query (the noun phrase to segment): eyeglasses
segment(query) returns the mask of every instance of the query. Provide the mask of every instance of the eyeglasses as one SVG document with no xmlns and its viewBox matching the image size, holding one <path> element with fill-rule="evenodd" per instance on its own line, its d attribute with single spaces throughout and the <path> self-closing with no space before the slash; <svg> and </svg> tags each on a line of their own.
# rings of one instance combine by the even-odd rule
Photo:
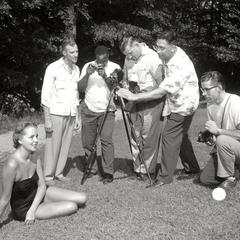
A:
<svg viewBox="0 0 240 240">
<path fill-rule="evenodd" d="M 201 88 L 199 89 L 203 92 L 201 93 L 208 92 L 212 89 L 218 87 L 216 86 L 212 86 L 214 87 L 205 88 Z"/>
</svg>

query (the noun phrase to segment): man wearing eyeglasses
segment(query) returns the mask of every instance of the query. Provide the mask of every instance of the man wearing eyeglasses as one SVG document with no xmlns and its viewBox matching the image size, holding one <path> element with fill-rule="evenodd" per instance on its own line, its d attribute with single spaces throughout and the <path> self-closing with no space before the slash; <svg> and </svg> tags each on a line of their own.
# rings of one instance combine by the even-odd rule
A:
<svg viewBox="0 0 240 240">
<path fill-rule="evenodd" d="M 221 184 L 222 187 L 227 188 L 231 188 L 236 186 L 236 176 L 237 170 L 236 166 L 240 164 L 240 107 L 239 109 L 240 101 L 240 97 L 234 94 L 230 94 L 225 91 L 225 81 L 222 74 L 216 71 L 211 71 L 204 74 L 201 78 L 201 89 L 207 101 L 207 106 L 208 120 L 205 124 L 205 128 L 216 137 L 215 150 L 211 155 L 210 159 L 200 175 L 200 182 L 206 185 L 216 185 Z"/>
<path fill-rule="evenodd" d="M 188 137 L 188 132 L 192 119 L 193 115 L 197 108 L 199 103 L 199 93 L 198 80 L 193 63 L 182 49 L 173 44 L 175 35 L 172 31 L 167 31 L 157 35 L 154 48 L 158 55 L 163 62 L 165 79 L 160 83 L 159 87 L 149 92 L 134 94 L 124 89 L 120 89 L 117 94 L 120 96 L 129 100 L 138 102 L 143 101 L 149 101 L 155 99 L 160 99 L 166 96 L 166 100 L 163 112 L 163 116 L 167 116 L 167 122 L 162 134 L 162 153 L 161 166 L 158 179 L 155 183 L 161 186 L 172 182 L 174 173 L 179 156 L 180 156 L 184 168 L 183 172 L 187 174 L 198 173 L 200 169 L 193 150 L 192 145 Z"/>
</svg>

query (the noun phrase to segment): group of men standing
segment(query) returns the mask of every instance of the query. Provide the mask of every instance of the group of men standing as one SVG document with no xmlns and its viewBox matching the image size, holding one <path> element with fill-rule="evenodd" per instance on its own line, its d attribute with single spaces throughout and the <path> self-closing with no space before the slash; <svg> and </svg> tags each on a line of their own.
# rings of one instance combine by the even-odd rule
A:
<svg viewBox="0 0 240 240">
<path fill-rule="evenodd" d="M 182 49 L 174 44 L 175 34 L 171 31 L 166 31 L 156 35 L 153 51 L 142 40 L 132 37 L 124 37 L 120 44 L 120 50 L 126 56 L 123 69 L 124 74 L 122 82 L 124 87 L 116 91 L 116 95 L 135 103 L 129 114 L 133 125 L 136 137 L 131 138 L 132 157 L 134 164 L 134 177 L 143 181 L 148 171 L 156 185 L 164 185 L 172 182 L 179 156 L 184 167 L 183 174 L 195 174 L 200 172 L 200 168 L 193 150 L 192 145 L 188 137 L 188 132 L 194 113 L 199 105 L 199 88 L 198 79 L 192 61 Z M 44 164 L 45 179 L 48 185 L 53 185 L 56 180 L 64 181 L 68 179 L 63 174 L 72 137 L 73 130 L 80 127 L 78 114 L 79 94 L 84 95 L 84 99 L 81 104 L 82 142 L 87 160 L 89 155 L 108 105 L 108 110 L 100 136 L 102 155 L 101 162 L 97 164 L 100 180 L 105 184 L 113 181 L 114 167 L 113 169 L 114 154 L 113 133 L 116 107 L 113 101 L 109 101 L 111 89 L 106 80 L 115 69 L 121 69 L 119 65 L 109 60 L 109 49 L 104 46 L 98 46 L 95 50 L 95 60 L 85 64 L 81 71 L 76 65 L 78 54 L 78 49 L 74 40 L 70 38 L 63 41 L 62 48 L 63 57 L 47 67 L 43 84 L 41 101 L 44 109 L 46 136 L 46 142 Z M 224 176 L 220 182 L 225 182 L 234 179 L 234 166 L 231 166 L 231 171 L 225 171 Z M 219 139 L 219 135 L 226 135 L 236 139 L 236 135 L 232 136 L 226 130 L 215 132 L 207 124 L 206 128 Z M 128 89 L 133 81 L 138 87 L 138 93 L 133 93 Z M 218 88 L 223 91 L 222 84 L 217 82 L 214 86 L 205 91 L 214 91 Z M 159 150 L 161 151 L 160 167 L 156 173 L 156 167 L 158 160 Z M 233 125 L 240 130 L 240 116 Z M 219 152 L 217 156 L 219 166 L 224 169 Z M 240 155 L 233 153 L 233 165 Z M 139 154 L 143 156 L 144 164 L 140 161 Z M 236 101 L 240 102 L 240 98 L 236 96 Z M 205 179 L 200 174 L 200 180 Z M 222 126 L 217 127 L 222 130 Z"/>
</svg>

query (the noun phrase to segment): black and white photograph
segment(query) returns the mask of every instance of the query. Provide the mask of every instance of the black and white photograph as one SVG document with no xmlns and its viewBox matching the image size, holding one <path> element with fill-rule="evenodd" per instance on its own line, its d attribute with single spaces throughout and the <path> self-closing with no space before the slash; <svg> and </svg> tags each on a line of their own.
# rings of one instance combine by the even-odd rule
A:
<svg viewBox="0 0 240 240">
<path fill-rule="evenodd" d="M 209 240 L 240 240 L 240 232 L 240 131 L 240 0 L 232 0 L 45 0 L 0 0 L 0 208 L 0 240 Z"/>
</svg>

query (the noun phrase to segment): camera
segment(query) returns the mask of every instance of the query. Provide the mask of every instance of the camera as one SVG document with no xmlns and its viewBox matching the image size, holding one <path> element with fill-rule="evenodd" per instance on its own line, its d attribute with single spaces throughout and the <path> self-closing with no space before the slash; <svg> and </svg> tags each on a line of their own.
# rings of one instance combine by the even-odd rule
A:
<svg viewBox="0 0 240 240">
<path fill-rule="evenodd" d="M 123 76 L 123 71 L 120 69 L 115 69 L 110 75 L 110 76 L 105 78 L 105 80 L 108 86 L 112 89 L 114 89 L 118 87 L 122 87 L 121 83 Z"/>
<path fill-rule="evenodd" d="M 201 131 L 198 133 L 198 137 L 197 141 L 203 143 L 207 144 L 209 146 L 213 146 L 215 143 L 214 139 L 214 135 L 210 132 L 207 130 L 203 131 Z"/>
<path fill-rule="evenodd" d="M 131 91 L 133 93 L 139 93 L 140 92 L 140 88 L 137 82 L 133 81 L 129 81 L 129 91 Z"/>
<path fill-rule="evenodd" d="M 104 69 L 104 65 L 102 64 L 90 64 L 90 67 L 94 69 L 94 70 L 98 72 L 99 70 L 103 70 Z"/>
</svg>

